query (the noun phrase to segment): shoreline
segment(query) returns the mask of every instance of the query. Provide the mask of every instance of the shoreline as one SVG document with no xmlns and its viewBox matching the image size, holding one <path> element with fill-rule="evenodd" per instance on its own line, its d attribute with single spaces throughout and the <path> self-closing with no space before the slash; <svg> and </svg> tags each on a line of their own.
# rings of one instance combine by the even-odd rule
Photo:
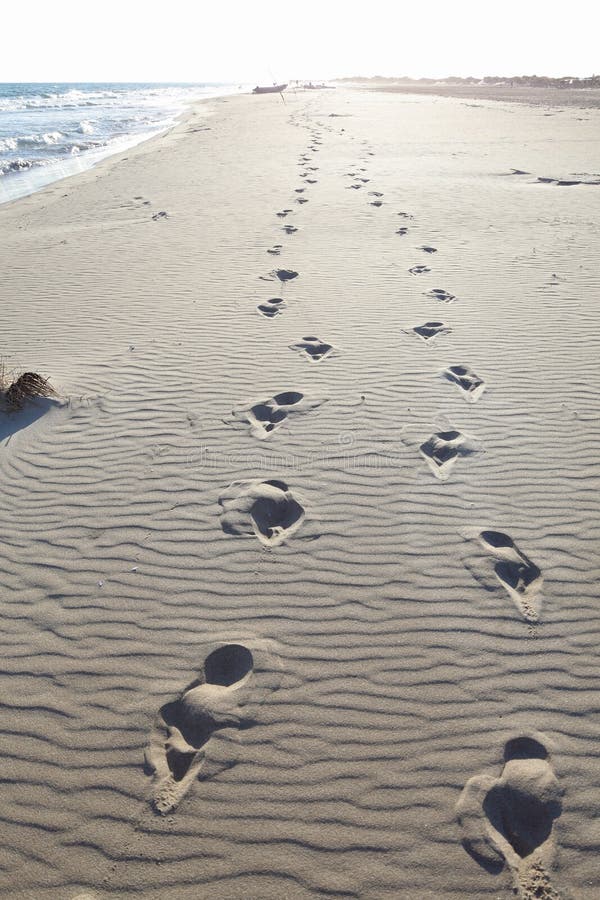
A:
<svg viewBox="0 0 600 900">
<path fill-rule="evenodd" d="M 81 174 L 100 165 L 103 161 L 132 149 L 170 131 L 186 118 L 197 104 L 230 96 L 237 96 L 239 92 L 235 92 L 204 96 L 187 102 L 185 106 L 169 124 L 144 134 L 131 134 L 118 139 L 113 146 L 108 145 L 98 150 L 85 151 L 82 155 L 63 160 L 55 160 L 42 167 L 30 170 L 26 172 L 3 176 L 0 182 L 0 206 L 39 192 L 50 185 Z M 24 185 L 22 191 L 18 185 Z"/>
<path fill-rule="evenodd" d="M 540 868 L 560 894 L 592 900 L 600 887 L 600 862 L 588 828 L 600 803 L 597 707 L 599 468 L 597 192 L 592 186 L 539 183 L 536 176 L 594 171 L 600 112 L 581 122 L 576 109 L 548 119 L 543 109 L 340 89 L 294 97 L 234 95 L 198 102 L 176 126 L 91 169 L 0 207 L 1 357 L 8 367 L 48 376 L 59 397 L 0 420 L 3 670 L 0 676 L 0 750 L 8 761 L 2 809 L 0 897 L 14 899 L 222 900 L 343 896 L 372 900 L 508 898 Z M 503 817 L 482 797 L 510 795 L 507 830 L 536 845 L 524 858 L 492 825 Z M 522 776 L 527 802 L 510 793 L 511 768 Z M 541 807 L 539 828 L 528 831 L 521 819 Z"/>
</svg>

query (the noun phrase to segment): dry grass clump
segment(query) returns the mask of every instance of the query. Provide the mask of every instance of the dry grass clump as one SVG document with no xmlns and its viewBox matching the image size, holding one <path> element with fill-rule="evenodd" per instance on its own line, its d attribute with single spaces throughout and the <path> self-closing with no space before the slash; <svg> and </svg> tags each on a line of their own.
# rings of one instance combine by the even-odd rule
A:
<svg viewBox="0 0 600 900">
<path fill-rule="evenodd" d="M 55 391 L 46 379 L 34 372 L 25 372 L 15 378 L 8 375 L 2 366 L 0 370 L 0 396 L 5 406 L 8 411 L 16 411 L 22 409 L 27 402 L 38 397 L 49 397 L 55 395 Z"/>
</svg>

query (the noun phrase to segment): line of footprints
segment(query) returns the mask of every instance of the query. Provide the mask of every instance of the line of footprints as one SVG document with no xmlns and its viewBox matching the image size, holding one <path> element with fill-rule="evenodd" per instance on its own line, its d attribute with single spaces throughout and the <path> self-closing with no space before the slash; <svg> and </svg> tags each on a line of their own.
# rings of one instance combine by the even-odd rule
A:
<svg viewBox="0 0 600 900">
<path fill-rule="evenodd" d="M 553 822 L 561 813 L 561 792 L 546 749 L 538 734 L 510 739 L 504 749 L 504 765 L 499 776 L 481 775 L 468 780 L 456 808 L 465 848 L 486 870 L 497 873 L 506 865 L 512 874 L 516 893 L 523 898 L 560 898 L 550 883 L 547 870 L 553 855 Z M 206 656 L 201 674 L 175 700 L 161 707 L 146 752 L 146 767 L 153 780 L 152 807 L 162 815 L 172 812 L 197 779 L 207 779 L 222 767 L 210 754 L 211 741 L 219 730 L 233 727 L 238 733 L 254 724 L 257 706 L 277 685 L 278 662 L 272 653 L 257 641 L 254 646 L 223 643 Z M 284 481 L 255 479 L 235 482 L 220 495 L 221 525 L 225 534 L 254 536 L 269 550 L 289 540 L 302 526 L 306 512 Z M 469 536 L 524 619 L 532 625 L 539 620 L 542 573 L 506 533 L 486 529 Z M 242 422 L 257 439 L 268 439 L 285 422 L 319 405 L 321 401 L 310 401 L 299 391 L 285 391 L 263 400 L 242 405 L 233 411 L 232 421 Z M 435 477 L 445 481 L 458 458 L 473 451 L 470 438 L 455 429 L 433 433 L 418 449 Z M 485 381 L 466 365 L 451 365 L 442 373 L 470 404 L 477 402 L 485 391 Z M 322 132 L 307 124 L 312 139 L 299 160 L 304 187 L 296 188 L 298 206 L 307 203 L 306 186 L 316 184 L 319 167 L 311 164 L 322 145 Z M 314 336 L 305 336 L 291 347 L 311 362 L 320 363 L 334 353 L 334 347 Z M 452 331 L 444 321 L 430 321 L 409 330 L 422 341 L 429 342 Z M 260 302 L 257 312 L 268 319 L 281 315 L 286 306 L 283 296 Z M 359 191 L 371 184 L 365 164 L 345 174 L 354 180 L 346 189 Z M 262 279 L 286 284 L 299 276 L 296 271 L 276 268 Z M 451 305 L 457 298 L 444 289 L 433 289 L 428 296 L 440 302 Z M 382 192 L 367 190 L 370 205 L 379 209 L 384 203 Z M 431 271 L 427 265 L 415 265 L 408 271 L 415 276 Z M 287 236 L 297 233 L 298 227 L 287 222 L 281 227 Z M 362 163 L 375 154 L 365 141 Z M 277 243 L 266 252 L 277 257 L 284 247 Z M 423 244 L 419 249 L 430 256 L 437 252 L 436 248 Z M 287 207 L 276 214 L 283 221 L 294 211 Z M 407 236 L 410 226 L 402 223 L 395 234 Z M 404 212 L 398 214 L 405 224 L 413 217 Z"/>
</svg>

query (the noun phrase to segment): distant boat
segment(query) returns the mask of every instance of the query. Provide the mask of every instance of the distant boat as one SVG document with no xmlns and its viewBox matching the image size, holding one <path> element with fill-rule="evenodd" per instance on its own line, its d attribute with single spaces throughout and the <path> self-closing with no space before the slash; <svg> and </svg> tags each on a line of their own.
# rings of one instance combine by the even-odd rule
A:
<svg viewBox="0 0 600 900">
<path fill-rule="evenodd" d="M 251 93 L 255 94 L 278 93 L 282 92 L 287 88 L 288 84 L 278 84 L 280 85 L 264 86 L 256 86 Z"/>
</svg>

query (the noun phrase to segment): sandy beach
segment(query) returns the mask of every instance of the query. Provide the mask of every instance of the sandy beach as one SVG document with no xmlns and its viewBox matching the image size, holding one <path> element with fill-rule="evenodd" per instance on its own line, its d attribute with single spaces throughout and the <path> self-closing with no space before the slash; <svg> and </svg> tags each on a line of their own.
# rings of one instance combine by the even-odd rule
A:
<svg viewBox="0 0 600 900">
<path fill-rule="evenodd" d="M 414 900 L 509 897 L 590 900 L 600 896 L 600 786 L 598 673 L 600 542 L 599 291 L 600 111 L 342 89 L 200 102 L 173 130 L 28 197 L 0 206 L 1 356 L 6 370 L 40 372 L 58 395 L 0 415 L 2 604 L 0 896 L 14 900 L 199 900 L 303 900 L 314 897 Z"/>
</svg>

